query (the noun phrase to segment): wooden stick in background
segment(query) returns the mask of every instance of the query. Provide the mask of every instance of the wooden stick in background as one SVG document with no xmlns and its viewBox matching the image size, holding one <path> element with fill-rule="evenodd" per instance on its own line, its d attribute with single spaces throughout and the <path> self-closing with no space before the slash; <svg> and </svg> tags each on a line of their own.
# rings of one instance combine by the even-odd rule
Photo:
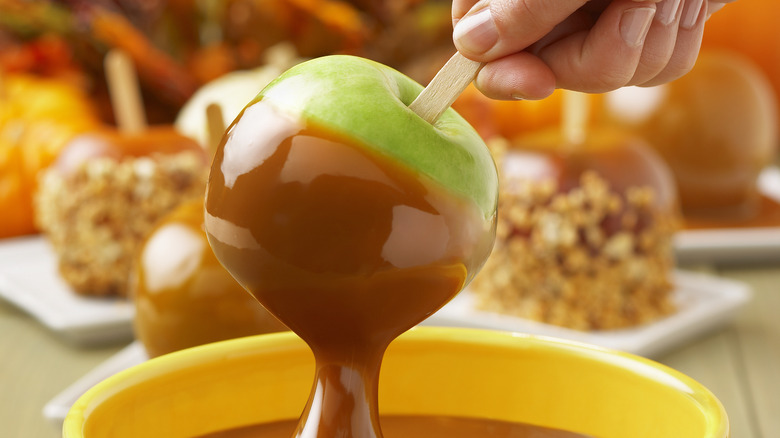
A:
<svg viewBox="0 0 780 438">
<path fill-rule="evenodd" d="M 207 131 L 208 135 L 208 148 L 210 156 L 213 158 L 219 145 L 221 142 L 226 128 L 223 114 L 221 106 L 215 103 L 211 103 L 206 108 Z"/>
<path fill-rule="evenodd" d="M 587 126 L 589 118 L 590 108 L 590 99 L 587 94 L 568 90 L 564 90 L 562 112 L 562 130 L 563 136 L 569 146 L 576 146 L 584 143 L 587 135 Z"/>
<path fill-rule="evenodd" d="M 107 81 L 113 110 L 117 125 L 120 131 L 124 133 L 137 133 L 145 130 L 147 126 L 139 84 L 133 62 L 126 53 L 115 48 L 107 54 L 104 63 Z"/>
</svg>

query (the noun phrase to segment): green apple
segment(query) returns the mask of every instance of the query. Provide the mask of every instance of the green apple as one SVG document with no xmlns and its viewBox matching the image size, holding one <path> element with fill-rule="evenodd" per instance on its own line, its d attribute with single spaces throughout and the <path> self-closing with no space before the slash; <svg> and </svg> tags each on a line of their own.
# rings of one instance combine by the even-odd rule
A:
<svg viewBox="0 0 780 438">
<path fill-rule="evenodd" d="M 391 157 L 476 202 L 486 217 L 492 217 L 496 207 L 498 191 L 497 172 L 492 158 L 480 135 L 450 107 L 433 126 L 418 116 L 407 107 L 423 89 L 421 85 L 394 69 L 366 59 L 343 55 L 335 55 L 314 59 L 295 66 L 270 83 L 249 105 L 261 100 L 282 112 L 302 121 L 312 121 L 335 132 L 346 134 L 368 147 Z"/>
<path fill-rule="evenodd" d="M 453 277 L 441 291 L 441 302 L 432 303 L 419 317 L 430 315 L 471 280 L 489 255 L 494 240 L 498 187 L 497 169 L 488 148 L 474 129 L 451 108 L 431 125 L 407 107 L 422 90 L 422 86 L 395 70 L 375 62 L 353 56 L 328 56 L 301 63 L 274 80 L 251 101 L 228 129 L 215 155 L 206 195 L 205 227 L 215 254 L 236 279 L 273 312 L 282 307 L 293 313 L 288 305 L 273 305 L 280 295 L 300 291 L 302 298 L 336 286 L 352 290 L 370 288 L 378 291 L 394 289 L 391 271 L 406 279 L 419 276 L 424 283 L 439 276 L 432 271 L 443 270 Z M 368 286 L 354 282 L 385 282 Z M 276 314 L 286 324 L 289 319 Z"/>
<path fill-rule="evenodd" d="M 412 294 L 410 286 L 394 295 L 395 278 L 421 278 L 421 282 L 442 280 L 435 271 L 451 277 L 437 299 L 410 321 L 409 328 L 440 307 L 474 277 L 490 253 L 494 241 L 498 186 L 497 170 L 489 150 L 475 130 L 451 108 L 431 125 L 407 107 L 424 88 L 399 72 L 375 62 L 357 57 L 338 55 L 314 59 L 295 66 L 270 83 L 251 101 L 228 129 L 215 155 L 206 195 L 205 227 L 215 254 L 236 279 L 285 323 L 298 318 L 280 313 L 297 313 L 287 304 L 274 304 L 282 295 L 300 292 L 300 300 L 311 302 L 310 296 L 335 296 L 323 290 L 371 289 L 387 295 L 388 305 L 398 301 L 399 294 Z M 435 295 L 433 286 L 426 286 L 425 300 Z"/>
</svg>

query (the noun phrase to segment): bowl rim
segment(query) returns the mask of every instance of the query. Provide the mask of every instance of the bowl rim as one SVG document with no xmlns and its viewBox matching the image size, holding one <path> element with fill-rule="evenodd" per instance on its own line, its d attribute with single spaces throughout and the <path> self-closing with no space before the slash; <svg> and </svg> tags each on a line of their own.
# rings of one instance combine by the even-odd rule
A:
<svg viewBox="0 0 780 438">
<path fill-rule="evenodd" d="M 414 328 L 401 335 L 394 343 L 399 341 L 404 344 L 446 343 L 468 345 L 493 346 L 501 348 L 516 349 L 520 341 L 526 348 L 563 352 L 625 369 L 669 387 L 673 387 L 686 393 L 701 408 L 707 423 L 707 429 L 703 438 L 729 438 L 729 423 L 725 408 L 712 392 L 697 381 L 683 373 L 663 364 L 641 356 L 580 342 L 538 335 L 485 329 L 423 326 Z M 156 357 L 110 376 L 89 389 L 73 404 L 63 423 L 63 438 L 81 438 L 81 433 L 89 415 L 101 401 L 116 391 L 152 377 L 163 375 L 190 366 L 194 363 L 207 363 L 235 356 L 237 351 L 256 351 L 261 348 L 267 351 L 284 351 L 308 349 L 304 341 L 292 332 L 287 331 L 239 338 L 198 346 Z"/>
</svg>

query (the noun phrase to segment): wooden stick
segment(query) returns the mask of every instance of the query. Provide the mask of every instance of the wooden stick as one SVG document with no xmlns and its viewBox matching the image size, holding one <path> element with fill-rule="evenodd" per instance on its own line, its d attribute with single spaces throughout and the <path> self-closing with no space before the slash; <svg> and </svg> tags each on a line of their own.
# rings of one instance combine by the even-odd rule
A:
<svg viewBox="0 0 780 438">
<path fill-rule="evenodd" d="M 409 107 L 414 112 L 429 123 L 433 124 L 475 78 L 477 73 L 484 63 L 473 61 L 456 52 L 435 76 L 425 89 L 417 97 Z"/>
<path fill-rule="evenodd" d="M 212 103 L 206 107 L 206 113 L 208 137 L 208 145 L 210 156 L 213 157 L 218 147 L 221 142 L 226 128 L 224 121 L 223 113 L 220 104 Z"/>
<path fill-rule="evenodd" d="M 568 90 L 564 90 L 562 113 L 562 131 L 564 138 L 569 145 L 580 145 L 585 142 L 590 109 L 590 102 L 588 94 Z"/>
<path fill-rule="evenodd" d="M 146 129 L 146 122 L 142 99 L 135 69 L 132 61 L 126 53 L 115 48 L 107 54 L 104 63 L 111 101 L 114 114 L 119 130 L 125 133 L 137 133 Z"/>
</svg>

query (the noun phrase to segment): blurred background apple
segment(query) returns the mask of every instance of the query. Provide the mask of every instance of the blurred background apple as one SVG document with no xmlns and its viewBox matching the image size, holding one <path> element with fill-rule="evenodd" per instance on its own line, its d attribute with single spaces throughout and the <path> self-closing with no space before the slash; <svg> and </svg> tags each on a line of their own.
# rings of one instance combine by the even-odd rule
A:
<svg viewBox="0 0 780 438">
<path fill-rule="evenodd" d="M 677 80 L 659 87 L 645 88 L 630 87 L 610 93 L 606 96 L 605 108 L 610 121 L 646 138 L 671 167 L 678 185 L 682 207 L 686 216 L 746 219 L 756 214 L 759 198 L 757 180 L 759 173 L 776 158 L 778 142 L 777 101 L 765 74 L 748 58 L 732 52 L 704 49 L 691 73 Z"/>
<path fill-rule="evenodd" d="M 217 260 L 208 244 L 203 227 L 203 199 L 199 197 L 186 202 L 162 220 L 149 235 L 141 247 L 132 277 L 131 295 L 135 304 L 135 333 L 151 357 L 207 343 L 244 336 L 286 330 L 285 326 L 274 317 L 233 279 Z"/>
</svg>

